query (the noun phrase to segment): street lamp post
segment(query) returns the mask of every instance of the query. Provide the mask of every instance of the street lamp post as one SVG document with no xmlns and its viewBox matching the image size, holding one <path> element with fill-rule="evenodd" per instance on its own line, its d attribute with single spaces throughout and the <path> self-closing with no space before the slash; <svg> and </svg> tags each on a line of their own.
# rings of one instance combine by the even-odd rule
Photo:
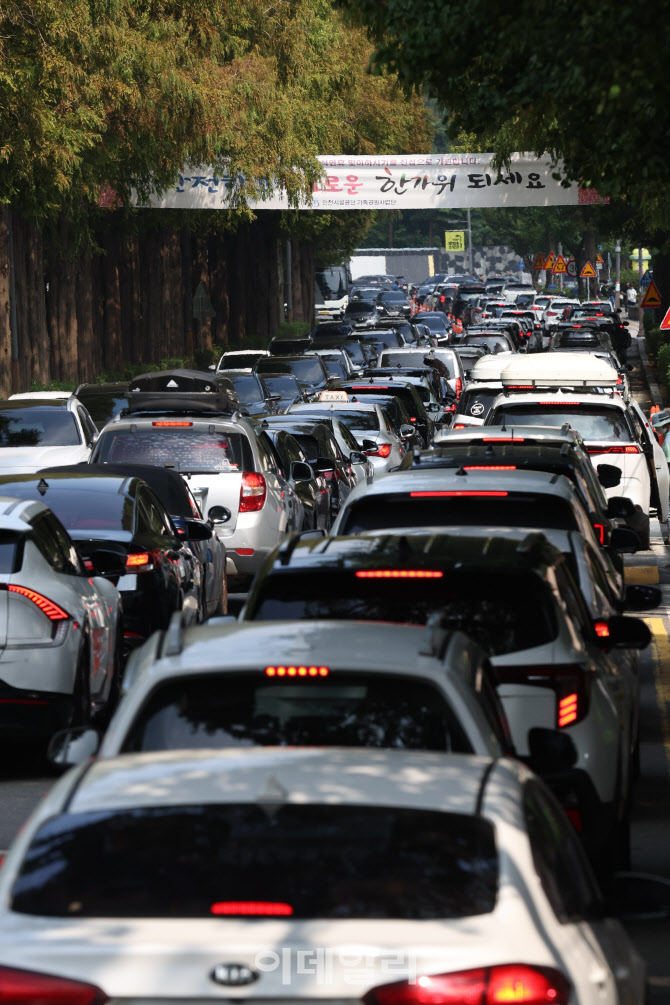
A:
<svg viewBox="0 0 670 1005">
<path fill-rule="evenodd" d="M 620 291 L 620 260 L 621 246 L 618 238 L 615 246 L 616 262 L 616 270 L 615 293 L 615 309 L 619 309 L 621 300 Z"/>
</svg>

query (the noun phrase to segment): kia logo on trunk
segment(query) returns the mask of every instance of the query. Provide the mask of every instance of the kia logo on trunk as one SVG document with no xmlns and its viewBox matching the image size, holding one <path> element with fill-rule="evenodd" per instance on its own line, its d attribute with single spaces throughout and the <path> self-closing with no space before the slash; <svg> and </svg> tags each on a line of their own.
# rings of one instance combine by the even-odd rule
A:
<svg viewBox="0 0 670 1005">
<path fill-rule="evenodd" d="M 242 986 L 254 983 L 259 977 L 259 973 L 253 970 L 248 966 L 244 964 L 234 963 L 221 963 L 214 968 L 210 975 L 211 979 L 218 984 L 229 986 Z"/>
</svg>

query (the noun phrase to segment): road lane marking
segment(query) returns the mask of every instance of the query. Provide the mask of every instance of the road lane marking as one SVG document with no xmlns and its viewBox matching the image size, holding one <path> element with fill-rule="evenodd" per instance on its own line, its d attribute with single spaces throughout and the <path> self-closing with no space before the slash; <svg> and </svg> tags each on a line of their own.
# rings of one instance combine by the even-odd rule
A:
<svg viewBox="0 0 670 1005">
<path fill-rule="evenodd" d="M 661 718 L 662 733 L 668 767 L 670 772 L 670 716 L 668 711 L 670 704 L 670 639 L 662 617 L 648 617 L 643 619 L 652 633 L 651 648 L 657 702 Z"/>
<path fill-rule="evenodd" d="M 658 584 L 660 580 L 658 567 L 655 563 L 654 565 L 628 566 L 624 567 L 624 582 L 627 584 Z"/>
</svg>

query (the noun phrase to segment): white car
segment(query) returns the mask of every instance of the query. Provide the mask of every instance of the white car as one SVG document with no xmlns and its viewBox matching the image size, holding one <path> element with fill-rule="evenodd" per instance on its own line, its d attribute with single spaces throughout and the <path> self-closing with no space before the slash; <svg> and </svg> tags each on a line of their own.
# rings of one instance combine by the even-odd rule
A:
<svg viewBox="0 0 670 1005">
<path fill-rule="evenodd" d="M 571 299 L 563 297 L 554 297 L 547 305 L 541 317 L 541 322 L 548 333 L 551 333 L 551 329 L 561 321 L 566 308 L 580 305 L 579 299 Z"/>
<path fill-rule="evenodd" d="M 0 737 L 45 737 L 67 724 L 86 724 L 94 713 L 103 713 L 118 694 L 122 633 L 122 616 L 117 589 L 106 579 L 86 570 L 64 526 L 44 503 L 2 496 L 0 502 Z"/>
<path fill-rule="evenodd" d="M 618 921 L 607 916 L 599 890 L 567 820 L 541 782 L 520 763 L 470 755 L 445 755 L 416 752 L 322 749 L 253 749 L 230 751 L 167 752 L 102 760 L 66 775 L 41 802 L 11 848 L 0 873 L 0 986 L 9 990 L 6 1001 L 75 1003 L 248 1001 L 308 1003 L 326 999 L 349 1005 L 417 1005 L 428 1002 L 515 1002 L 524 1005 L 614 1005 L 645 1000 L 644 965 Z"/>
<path fill-rule="evenodd" d="M 405 442 L 394 429 L 382 406 L 372 403 L 362 403 L 350 401 L 335 401 L 326 400 L 309 403 L 299 403 L 287 407 L 286 414 L 300 418 L 307 416 L 318 418 L 322 416 L 345 425 L 373 464 L 375 477 L 379 478 L 399 464 L 406 452 Z M 406 430 L 406 440 L 414 435 L 414 428 L 408 426 Z"/>
<path fill-rule="evenodd" d="M 436 361 L 448 369 L 448 377 L 439 366 L 437 370 L 445 377 L 450 388 L 458 398 L 462 392 L 465 381 L 465 377 L 462 363 L 458 353 L 451 349 L 444 347 L 417 348 L 408 347 L 385 349 L 380 355 L 378 366 L 382 368 L 396 366 L 405 367 L 423 366 L 426 359 Z"/>
<path fill-rule="evenodd" d="M 269 350 L 231 350 L 223 353 L 217 365 L 211 365 L 208 369 L 218 372 L 224 372 L 229 369 L 236 370 L 249 370 L 251 373 L 259 359 L 270 355 Z"/>
<path fill-rule="evenodd" d="M 86 409 L 73 394 L 66 397 L 35 398 L 31 397 L 0 402 L 0 474 L 34 473 L 42 468 L 87 462 L 98 436 L 98 431 Z"/>
</svg>

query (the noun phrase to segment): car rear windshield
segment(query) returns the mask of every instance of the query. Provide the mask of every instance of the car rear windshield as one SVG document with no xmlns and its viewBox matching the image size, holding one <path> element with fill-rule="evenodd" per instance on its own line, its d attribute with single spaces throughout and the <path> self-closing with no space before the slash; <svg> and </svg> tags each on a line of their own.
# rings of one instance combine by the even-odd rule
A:
<svg viewBox="0 0 670 1005">
<path fill-rule="evenodd" d="M 403 338 L 395 331 L 392 332 L 371 330 L 361 333 L 361 341 L 365 343 L 379 343 L 385 348 L 393 348 L 403 345 Z"/>
<path fill-rule="evenodd" d="M 397 291 L 390 291 L 379 294 L 378 299 L 382 302 L 407 302 L 404 293 Z"/>
<path fill-rule="evenodd" d="M 241 403 L 246 404 L 261 402 L 265 400 L 262 388 L 257 378 L 251 375 L 236 375 L 229 377 L 238 396 Z"/>
<path fill-rule="evenodd" d="M 378 385 L 364 386 L 352 385 L 347 388 L 349 394 L 358 397 L 360 391 L 360 398 L 366 396 L 369 400 L 373 400 L 377 395 L 385 397 L 391 395 L 399 398 L 408 412 L 410 417 L 414 416 L 416 419 L 414 406 L 416 399 L 408 388 L 392 384 L 388 385 Z"/>
<path fill-rule="evenodd" d="M 25 448 L 40 446 L 72 446 L 81 444 L 79 431 L 73 414 L 65 409 L 35 407 L 28 409 L 0 410 L 0 447 Z"/>
<path fill-rule="evenodd" d="M 493 490 L 490 496 L 442 496 L 410 497 L 409 493 L 362 497 L 346 509 L 339 533 L 349 535 L 373 530 L 410 527 L 473 526 L 546 528 L 572 530 L 579 530 L 573 511 L 567 500 L 553 495 L 515 492 L 501 495 Z"/>
<path fill-rule="evenodd" d="M 113 463 L 128 462 L 174 467 L 179 471 L 206 472 L 254 470 L 253 458 L 249 442 L 243 433 L 210 432 L 205 429 L 176 428 L 167 426 L 149 429 L 139 429 L 132 433 L 130 429 L 111 430 L 101 435 L 96 454 L 96 461 Z M 159 421 L 173 421 L 168 419 Z"/>
<path fill-rule="evenodd" d="M 512 419 L 525 425 L 534 425 L 559 427 L 566 423 L 579 432 L 585 441 L 630 441 L 634 438 L 624 412 L 618 409 L 599 408 L 595 406 L 586 405 L 575 407 L 552 404 L 543 406 L 533 405 L 515 405 L 506 403 L 498 408 L 490 420 L 491 425 L 502 425 Z"/>
<path fill-rule="evenodd" d="M 322 589 L 323 573 L 308 571 L 271 574 L 263 581 L 255 598 L 251 599 L 247 617 L 254 620 L 335 619 L 383 621 L 397 623 L 425 624 L 432 614 L 439 613 L 443 625 L 452 630 L 460 630 L 474 638 L 492 655 L 522 650 L 549 643 L 556 638 L 557 628 L 553 603 L 544 584 L 533 575 L 508 573 L 501 575 L 450 569 L 442 579 L 412 580 L 410 593 L 405 579 L 360 578 L 351 569 L 344 571 L 328 571 L 328 591 Z"/>
<path fill-rule="evenodd" d="M 376 411 L 345 409 L 340 410 L 334 409 L 327 414 L 335 417 L 350 430 L 366 430 L 379 431 L 380 426 L 378 416 Z"/>
<path fill-rule="evenodd" d="M 267 675 L 263 666 L 258 671 L 195 676 L 160 685 L 152 693 L 128 733 L 123 752 L 145 752 L 171 749 L 212 747 L 223 748 L 257 745 L 326 745 L 469 752 L 473 751 L 443 694 L 418 676 L 404 677 L 391 674 L 333 671 L 328 676 L 293 680 Z M 312 590 L 317 579 L 310 577 Z"/>
<path fill-rule="evenodd" d="M 360 300 L 362 301 L 353 302 L 349 303 L 345 311 L 345 315 L 356 316 L 376 313 L 375 312 L 375 305 L 367 301 Z"/>
<path fill-rule="evenodd" d="M 253 905 L 275 905 L 294 919 L 427 919 L 459 918 L 490 913 L 495 908 L 499 871 L 493 824 L 479 816 L 409 808 L 348 805 L 273 805 L 208 803 L 62 814 L 45 822 L 34 836 L 11 894 L 11 909 L 17 913 L 55 917 L 158 918 L 193 918 L 253 914 Z"/>
<path fill-rule="evenodd" d="M 277 358 L 262 357 L 255 368 L 259 374 L 270 373 L 292 373 L 300 381 L 311 383 L 320 383 L 324 381 L 323 367 L 318 357 L 304 357 L 293 360 L 281 360 Z"/>
<path fill-rule="evenodd" d="M 460 344 L 468 346 L 486 346 L 491 353 L 495 354 L 503 352 L 509 352 L 511 348 L 508 342 L 499 336 L 468 335 L 463 338 Z"/>
<path fill-rule="evenodd" d="M 290 374 L 284 374 L 272 376 L 267 374 L 263 374 L 263 380 L 269 391 L 273 394 L 278 394 L 284 397 L 296 398 L 300 396 L 300 387 L 295 377 Z"/>
<path fill-rule="evenodd" d="M 501 394 L 502 387 L 498 388 L 492 388 L 478 389 L 474 388 L 466 389 L 462 394 L 458 406 L 458 414 L 483 420 L 485 419 L 489 412 L 493 401 Z"/>
<path fill-rule="evenodd" d="M 218 369 L 222 370 L 229 369 L 242 369 L 249 368 L 253 369 L 260 358 L 265 358 L 260 354 L 256 352 L 246 354 L 242 353 L 231 356 L 223 356 L 219 362 Z"/>
</svg>

